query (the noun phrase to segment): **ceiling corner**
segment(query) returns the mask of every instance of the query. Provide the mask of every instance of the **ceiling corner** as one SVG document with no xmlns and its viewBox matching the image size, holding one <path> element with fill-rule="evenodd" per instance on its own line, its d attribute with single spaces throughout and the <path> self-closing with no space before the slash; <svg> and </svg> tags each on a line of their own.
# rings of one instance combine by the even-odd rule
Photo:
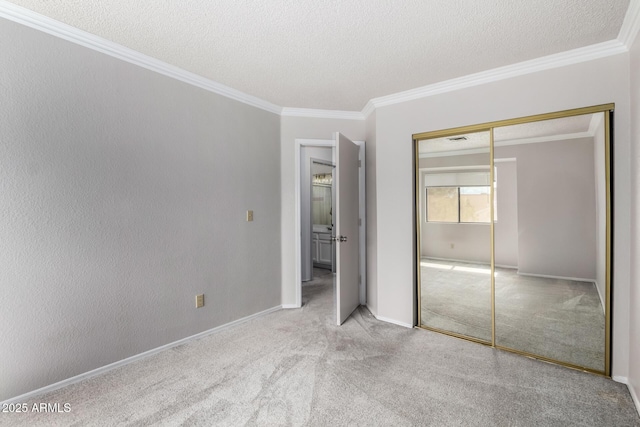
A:
<svg viewBox="0 0 640 427">
<path fill-rule="evenodd" d="M 368 118 L 370 114 L 374 112 L 376 107 L 372 100 L 369 100 L 363 109 L 362 112 L 363 117 L 366 119 Z"/>
<path fill-rule="evenodd" d="M 622 43 L 629 49 L 640 30 L 640 0 L 631 0 L 618 36 L 618 40 Z"/>
</svg>

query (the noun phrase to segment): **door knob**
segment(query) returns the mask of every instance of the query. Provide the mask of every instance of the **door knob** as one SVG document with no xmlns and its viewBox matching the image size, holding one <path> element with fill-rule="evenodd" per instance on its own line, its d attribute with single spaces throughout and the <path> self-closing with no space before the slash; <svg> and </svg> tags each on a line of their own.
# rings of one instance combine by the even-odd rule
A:
<svg viewBox="0 0 640 427">
<path fill-rule="evenodd" d="M 347 236 L 334 236 L 336 237 L 332 237 L 331 240 L 337 242 L 346 242 L 347 240 Z"/>
</svg>

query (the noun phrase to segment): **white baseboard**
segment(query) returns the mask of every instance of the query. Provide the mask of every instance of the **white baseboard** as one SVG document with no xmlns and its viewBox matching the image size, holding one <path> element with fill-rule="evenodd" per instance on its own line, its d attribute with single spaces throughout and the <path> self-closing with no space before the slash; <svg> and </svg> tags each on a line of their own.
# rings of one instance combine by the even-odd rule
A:
<svg viewBox="0 0 640 427">
<path fill-rule="evenodd" d="M 628 379 L 627 377 L 617 376 L 612 376 L 612 380 L 613 380 L 617 382 L 624 384 L 628 384 Z"/>
<path fill-rule="evenodd" d="M 101 367 L 75 376 L 12 398 L 0 402 L 0 406 L 4 404 L 18 403 L 22 403 L 36 396 L 56 390 L 102 374 L 117 368 L 151 356 L 176 346 L 219 332 L 248 321 L 282 309 L 282 305 L 271 308 L 228 323 L 170 343 Z"/>
<path fill-rule="evenodd" d="M 363 304 L 372 315 L 377 318 L 377 315 L 375 311 L 373 310 L 372 309 L 368 304 Z"/>
<path fill-rule="evenodd" d="M 456 262 L 470 264 L 486 265 L 490 265 L 490 262 L 480 261 L 473 261 L 457 259 L 444 258 L 432 257 L 422 257 L 421 260 L 432 260 L 441 261 Z M 500 264 L 496 264 L 495 267 L 498 268 L 513 269 L 517 270 L 519 266 L 515 266 Z"/>
<path fill-rule="evenodd" d="M 569 277 L 564 276 L 546 275 L 542 274 L 524 273 L 518 271 L 518 275 L 525 276 L 536 277 L 547 278 L 565 280 L 578 281 L 594 283 L 594 279 L 583 278 Z"/>
<path fill-rule="evenodd" d="M 470 264 L 489 265 L 490 265 L 490 262 L 482 261 L 466 260 L 458 259 L 444 258 L 428 256 L 429 257 L 421 257 L 421 261 L 424 260 L 433 260 L 440 261 L 457 262 Z"/>
<path fill-rule="evenodd" d="M 499 268 L 508 269 L 517 270 L 518 268 L 518 266 L 505 265 L 501 264 L 496 264 L 495 267 Z"/>
<path fill-rule="evenodd" d="M 627 386 L 629 390 L 637 411 L 640 416 L 640 400 L 637 395 L 635 389 L 631 384 L 627 383 Z"/>
<path fill-rule="evenodd" d="M 293 304 L 283 304 L 281 307 L 284 309 L 289 309 L 302 308 L 299 305 Z"/>
<path fill-rule="evenodd" d="M 406 323 L 402 322 L 392 319 L 376 315 L 373 316 L 378 320 L 389 323 L 397 325 L 408 328 L 412 328 L 415 327 L 411 324 Z"/>
</svg>

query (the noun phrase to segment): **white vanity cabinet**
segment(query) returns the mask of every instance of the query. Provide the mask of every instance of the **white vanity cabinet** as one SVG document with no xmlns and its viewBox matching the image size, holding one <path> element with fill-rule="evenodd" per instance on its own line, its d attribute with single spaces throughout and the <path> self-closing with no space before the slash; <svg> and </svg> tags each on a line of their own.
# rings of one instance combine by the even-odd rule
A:
<svg viewBox="0 0 640 427">
<path fill-rule="evenodd" d="M 332 262 L 332 249 L 331 232 L 314 232 L 312 242 L 312 256 L 314 265 L 321 267 L 326 267 L 331 268 Z"/>
</svg>

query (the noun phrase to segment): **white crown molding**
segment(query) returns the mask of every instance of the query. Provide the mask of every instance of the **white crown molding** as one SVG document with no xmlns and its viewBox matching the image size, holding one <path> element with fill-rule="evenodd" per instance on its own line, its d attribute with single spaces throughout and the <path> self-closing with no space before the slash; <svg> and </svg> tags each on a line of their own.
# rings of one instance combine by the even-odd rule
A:
<svg viewBox="0 0 640 427">
<path fill-rule="evenodd" d="M 360 111 L 346 111 L 293 108 L 283 108 L 269 102 L 164 62 L 113 42 L 8 2 L 4 0 L 0 0 L 0 17 L 29 27 L 130 63 L 226 97 L 282 116 L 335 119 L 354 120 L 364 120 L 365 116 Z"/>
<path fill-rule="evenodd" d="M 506 79 L 535 72 L 583 62 L 626 52 L 640 29 L 640 0 L 632 0 L 626 14 L 618 39 L 514 64 L 485 71 L 385 96 L 372 99 L 367 103 L 361 112 L 307 109 L 301 108 L 285 108 L 182 69 L 123 46 L 3 0 L 0 0 L 0 17 L 7 19 L 74 43 L 176 79 L 226 97 L 282 116 L 354 120 L 364 120 L 377 108 Z"/>
<path fill-rule="evenodd" d="M 4 0 L 0 0 L 0 17 L 4 18 L 74 43 L 159 73 L 209 91 L 272 113 L 280 114 L 283 108 L 266 101 L 169 64 L 113 42 L 21 7 L 8 2 Z"/>
<path fill-rule="evenodd" d="M 627 52 L 627 47 L 617 39 L 526 61 L 481 72 L 393 94 L 373 99 L 369 101 L 377 108 L 462 89 L 532 73 L 579 63 Z"/>
<path fill-rule="evenodd" d="M 376 107 L 375 106 L 371 100 L 369 100 L 365 106 L 362 111 L 363 117 L 364 115 L 365 119 L 369 117 L 370 114 L 374 111 Z"/>
<path fill-rule="evenodd" d="M 640 0 L 631 0 L 618 36 L 618 40 L 622 43 L 630 50 L 632 44 L 636 37 L 640 28 Z"/>
<path fill-rule="evenodd" d="M 357 111 L 324 110 L 317 109 L 295 108 L 284 107 L 286 108 L 282 108 L 281 114 L 282 116 L 293 117 L 322 118 L 334 119 L 357 120 L 364 120 L 365 118 L 364 113 Z"/>
</svg>

